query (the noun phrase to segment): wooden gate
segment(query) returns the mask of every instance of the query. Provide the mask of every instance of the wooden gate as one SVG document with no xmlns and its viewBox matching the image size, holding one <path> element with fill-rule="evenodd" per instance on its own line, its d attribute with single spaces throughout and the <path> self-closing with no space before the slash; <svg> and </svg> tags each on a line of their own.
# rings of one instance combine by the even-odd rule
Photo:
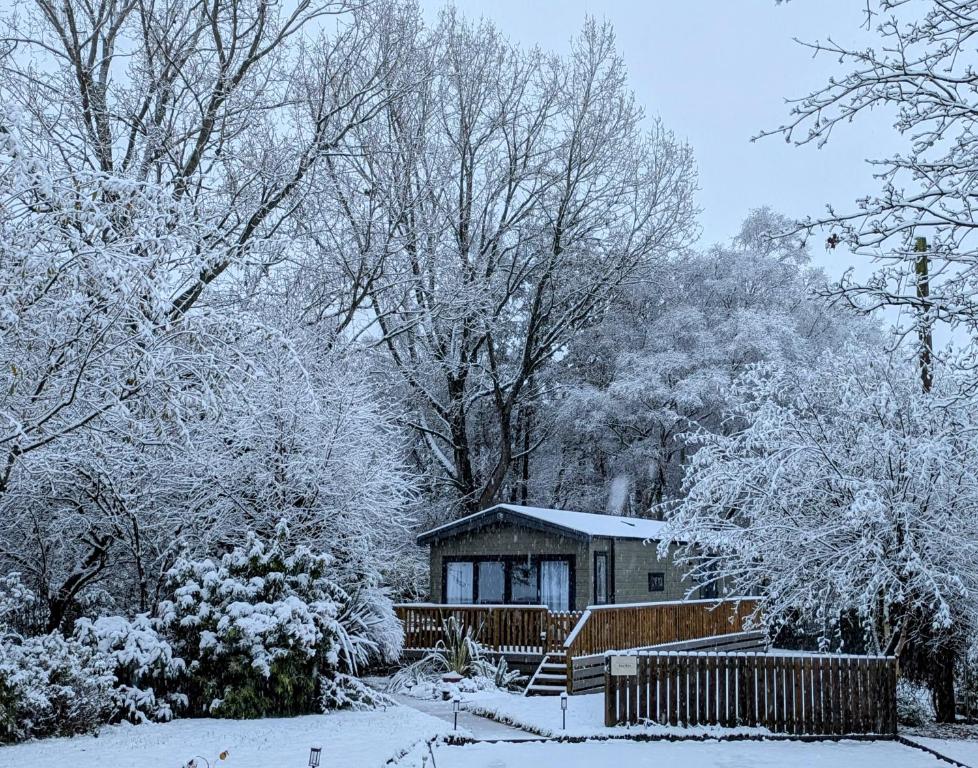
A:
<svg viewBox="0 0 978 768">
<path fill-rule="evenodd" d="M 764 727 L 776 733 L 831 735 L 854 734 L 896 735 L 896 663 L 893 657 L 826 655 L 775 655 L 744 653 L 639 652 L 635 675 L 612 676 L 610 656 L 605 667 L 605 725 L 652 723 L 687 726 L 704 725 Z"/>
</svg>

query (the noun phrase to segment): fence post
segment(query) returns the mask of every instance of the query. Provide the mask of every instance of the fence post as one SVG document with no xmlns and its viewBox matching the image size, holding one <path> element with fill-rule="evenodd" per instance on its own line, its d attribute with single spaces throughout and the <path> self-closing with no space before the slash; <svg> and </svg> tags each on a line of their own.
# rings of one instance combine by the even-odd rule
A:
<svg viewBox="0 0 978 768">
<path fill-rule="evenodd" d="M 615 704 L 617 700 L 616 692 L 613 688 L 615 678 L 610 675 L 610 657 L 606 657 L 604 674 L 605 676 L 605 727 L 611 727 L 618 724 L 615 709 Z"/>
</svg>

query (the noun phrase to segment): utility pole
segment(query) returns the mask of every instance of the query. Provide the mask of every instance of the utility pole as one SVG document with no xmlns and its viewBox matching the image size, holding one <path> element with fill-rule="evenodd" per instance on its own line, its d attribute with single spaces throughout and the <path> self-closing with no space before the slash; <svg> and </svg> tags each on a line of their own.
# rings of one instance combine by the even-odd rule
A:
<svg viewBox="0 0 978 768">
<path fill-rule="evenodd" d="M 918 254 L 915 265 L 916 285 L 916 294 L 919 304 L 917 323 L 917 329 L 919 348 L 918 359 L 922 388 L 925 393 L 930 393 L 933 382 L 932 359 L 933 350 L 932 329 L 933 320 L 930 315 L 929 291 L 929 257 L 927 253 L 927 242 L 925 237 L 916 237 L 914 250 Z"/>
</svg>

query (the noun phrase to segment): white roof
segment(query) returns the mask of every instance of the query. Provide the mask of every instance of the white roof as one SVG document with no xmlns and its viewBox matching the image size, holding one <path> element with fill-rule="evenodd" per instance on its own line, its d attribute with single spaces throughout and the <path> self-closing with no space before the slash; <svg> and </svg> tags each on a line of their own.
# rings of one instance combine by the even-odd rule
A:
<svg viewBox="0 0 978 768">
<path fill-rule="evenodd" d="M 506 504 L 499 504 L 490 508 L 437 527 L 422 534 L 422 538 L 456 527 L 467 527 L 467 523 L 474 522 L 479 518 L 503 511 L 507 511 L 519 517 L 523 517 L 590 537 L 608 537 L 630 539 L 660 539 L 666 523 L 662 521 L 640 518 L 552 509 Z"/>
</svg>

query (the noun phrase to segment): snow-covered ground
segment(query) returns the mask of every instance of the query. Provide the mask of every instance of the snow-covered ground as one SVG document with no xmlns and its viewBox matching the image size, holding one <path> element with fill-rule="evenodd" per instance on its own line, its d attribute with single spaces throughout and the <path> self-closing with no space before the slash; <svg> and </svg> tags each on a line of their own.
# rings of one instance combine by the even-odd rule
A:
<svg viewBox="0 0 978 768">
<path fill-rule="evenodd" d="M 978 768 L 978 740 L 970 739 L 945 739 L 928 737 L 910 736 L 911 740 L 930 748 L 947 757 L 969 766 Z"/>
<path fill-rule="evenodd" d="M 701 735 L 715 736 L 739 734 L 762 735 L 771 733 L 765 728 L 739 728 L 697 727 L 684 728 L 652 725 L 607 727 L 603 726 L 604 714 L 604 693 L 572 696 L 568 698 L 568 704 L 566 728 L 563 727 L 559 697 L 529 697 L 503 692 L 481 692 L 462 695 L 462 707 L 472 713 L 484 715 L 544 736 L 599 737 L 626 737 L 637 734 L 642 736 L 665 735 Z"/>
<path fill-rule="evenodd" d="M 651 768 L 662 766 L 680 766 L 684 768 L 785 768 L 792 766 L 807 768 L 948 768 L 948 764 L 922 751 L 893 742 L 810 742 L 758 741 L 722 742 L 645 742 L 616 740 L 579 743 L 484 743 L 461 747 L 441 746 L 434 750 L 437 768 L 594 768 L 600 766 Z"/>
<path fill-rule="evenodd" d="M 73 768 L 182 768 L 191 757 L 203 756 L 213 768 L 306 768 L 310 747 L 321 746 L 323 768 L 381 768 L 389 764 L 398 768 L 584 768 L 609 765 L 631 765 L 640 768 L 674 765 L 684 768 L 780 768 L 785 765 L 812 768 L 939 768 L 948 766 L 927 753 L 893 742 L 686 741 L 680 742 L 607 739 L 608 731 L 590 724 L 600 712 L 596 697 L 572 697 L 566 733 L 559 728 L 559 699 L 525 698 L 508 694 L 477 694 L 465 707 L 496 707 L 541 730 L 581 737 L 589 731 L 606 739 L 587 742 L 500 742 L 453 746 L 437 743 L 430 752 L 427 742 L 453 734 L 441 711 L 436 717 L 406 705 L 385 710 L 250 721 L 215 720 L 182 720 L 167 724 L 108 727 L 99 736 L 48 740 L 0 748 L 0 765 L 4 768 L 35 768 L 39 766 L 69 766 Z M 917 737 L 920 742 L 975 767 L 976 743 Z M 469 737 L 473 734 L 460 727 L 457 736 Z M 614 729 L 614 735 L 629 735 L 627 729 Z M 229 753 L 225 761 L 215 760 L 225 750 Z"/>
<path fill-rule="evenodd" d="M 179 768 L 196 755 L 206 758 L 214 768 L 306 768 L 311 747 L 321 747 L 323 768 L 379 768 L 392 759 L 412 749 L 419 754 L 427 754 L 427 740 L 451 733 L 451 726 L 439 719 L 406 707 L 394 707 L 370 712 L 345 712 L 289 718 L 242 721 L 213 719 L 181 720 L 165 724 L 123 725 L 104 728 L 99 736 L 45 740 L 0 748 L 0 765 L 4 768 L 36 768 L 40 766 L 64 766 L 72 768 Z M 219 754 L 226 749 L 229 753 L 226 761 L 215 761 Z"/>
</svg>

